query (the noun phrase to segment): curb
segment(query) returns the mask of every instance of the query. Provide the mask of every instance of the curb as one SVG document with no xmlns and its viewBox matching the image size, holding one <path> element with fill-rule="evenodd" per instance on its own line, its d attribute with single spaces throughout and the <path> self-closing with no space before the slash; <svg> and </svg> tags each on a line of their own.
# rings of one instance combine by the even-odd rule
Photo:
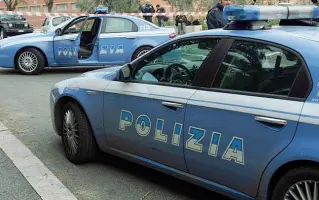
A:
<svg viewBox="0 0 319 200">
<path fill-rule="evenodd" d="M 12 134 L 6 126 L 0 121 L 0 147 L 7 156 L 14 164 L 40 197 L 44 200 L 61 200 L 59 199 L 68 200 L 75 200 L 77 199 L 60 181 L 29 149 L 16 137 Z"/>
</svg>

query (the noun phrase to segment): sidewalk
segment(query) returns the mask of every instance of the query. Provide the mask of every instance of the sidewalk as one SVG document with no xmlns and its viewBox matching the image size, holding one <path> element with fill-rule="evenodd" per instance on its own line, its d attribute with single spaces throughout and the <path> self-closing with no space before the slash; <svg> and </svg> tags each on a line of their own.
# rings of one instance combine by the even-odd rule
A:
<svg viewBox="0 0 319 200">
<path fill-rule="evenodd" d="M 76 200 L 76 198 L 59 180 L 24 144 L 11 133 L 5 125 L 0 122 L 0 199 L 5 200 L 57 200 L 61 199 L 66 200 Z"/>
<path fill-rule="evenodd" d="M 39 196 L 28 182 L 20 172 L 0 148 L 0 199 L 3 200 L 42 200 Z"/>
</svg>

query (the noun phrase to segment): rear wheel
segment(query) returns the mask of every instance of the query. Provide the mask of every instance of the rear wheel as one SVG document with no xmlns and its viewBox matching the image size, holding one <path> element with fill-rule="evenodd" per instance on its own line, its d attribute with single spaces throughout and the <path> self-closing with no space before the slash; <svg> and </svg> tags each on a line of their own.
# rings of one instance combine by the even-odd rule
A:
<svg viewBox="0 0 319 200">
<path fill-rule="evenodd" d="M 38 74 L 42 72 L 45 66 L 45 59 L 41 52 L 40 53 L 37 49 L 31 48 L 21 50 L 16 57 L 15 64 L 20 73 L 28 75 L 34 75 Z"/>
<path fill-rule="evenodd" d="M 152 49 L 152 47 L 148 46 L 144 46 L 146 47 L 142 47 L 138 49 L 137 49 L 133 55 L 132 59 L 134 60 L 139 57 L 146 53 Z"/>
<path fill-rule="evenodd" d="M 92 132 L 91 127 L 85 113 L 82 110 L 78 104 L 73 102 L 68 102 L 63 106 L 62 113 L 62 138 L 65 154 L 69 161 L 76 164 L 80 164 L 91 161 L 96 158 L 98 151 L 98 147 Z"/>
<path fill-rule="evenodd" d="M 299 199 L 306 200 L 319 200 L 319 171 L 317 168 L 307 167 L 303 167 L 301 168 L 297 168 L 292 170 L 288 172 L 281 178 L 277 184 L 274 189 L 273 194 L 271 200 L 295 200 Z"/>
</svg>

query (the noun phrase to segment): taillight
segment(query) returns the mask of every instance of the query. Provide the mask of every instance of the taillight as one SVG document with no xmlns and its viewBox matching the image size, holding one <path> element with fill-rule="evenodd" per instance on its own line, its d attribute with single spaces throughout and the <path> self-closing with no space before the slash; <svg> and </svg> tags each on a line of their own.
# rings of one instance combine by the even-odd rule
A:
<svg viewBox="0 0 319 200">
<path fill-rule="evenodd" d="M 176 34 L 175 33 L 171 33 L 169 36 L 169 38 L 175 38 L 176 36 Z"/>
</svg>

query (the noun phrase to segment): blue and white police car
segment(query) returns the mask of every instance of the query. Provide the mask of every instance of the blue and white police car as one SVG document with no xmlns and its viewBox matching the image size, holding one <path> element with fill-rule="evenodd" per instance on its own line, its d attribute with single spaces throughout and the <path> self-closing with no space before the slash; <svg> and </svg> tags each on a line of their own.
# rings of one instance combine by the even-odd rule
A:
<svg viewBox="0 0 319 200">
<path fill-rule="evenodd" d="M 56 133 L 61 136 L 67 158 L 74 163 L 83 163 L 92 160 L 98 151 L 108 152 L 199 185 L 236 199 L 285 200 L 319 200 L 319 65 L 318 61 L 319 43 L 319 25 L 310 19 L 319 17 L 319 8 L 314 6 L 227 6 L 224 11 L 224 18 L 231 20 L 224 28 L 187 34 L 166 42 L 126 65 L 96 70 L 84 74 L 55 84 L 50 93 L 52 120 Z M 280 19 L 280 25 L 270 27 L 266 22 L 271 19 Z"/>
<path fill-rule="evenodd" d="M 66 24 L 61 24 L 64 26 L 58 26 L 51 31 L 29 34 L 8 38 L 0 41 L 0 54 L 1 62 L 0 67 L 10 68 L 14 68 L 23 74 L 38 74 L 46 67 L 81 66 L 107 66 L 122 65 L 133 60 L 158 45 L 175 37 L 175 30 L 171 28 L 162 28 L 140 18 L 132 16 L 110 15 L 98 14 L 78 17 L 71 20 Z"/>
</svg>

